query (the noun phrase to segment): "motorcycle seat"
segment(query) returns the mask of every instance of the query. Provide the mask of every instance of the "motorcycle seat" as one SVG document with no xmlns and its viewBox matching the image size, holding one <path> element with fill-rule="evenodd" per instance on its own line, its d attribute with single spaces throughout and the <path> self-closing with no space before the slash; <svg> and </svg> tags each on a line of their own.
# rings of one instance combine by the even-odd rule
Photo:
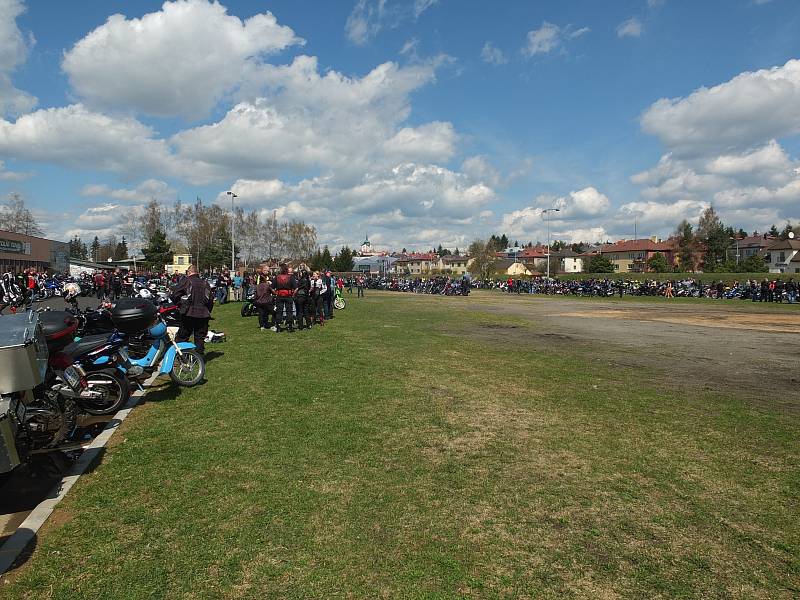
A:
<svg viewBox="0 0 800 600">
<path fill-rule="evenodd" d="M 70 344 L 63 349 L 63 352 L 75 359 L 80 357 L 107 344 L 109 339 L 109 334 L 100 334 L 94 335 L 86 336 L 77 341 Z"/>
</svg>

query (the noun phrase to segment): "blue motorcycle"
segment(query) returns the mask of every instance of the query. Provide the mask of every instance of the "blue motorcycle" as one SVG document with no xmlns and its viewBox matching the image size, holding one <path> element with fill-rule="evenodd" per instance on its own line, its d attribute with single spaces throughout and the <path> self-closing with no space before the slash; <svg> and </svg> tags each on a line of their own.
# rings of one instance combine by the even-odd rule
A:
<svg viewBox="0 0 800 600">
<path fill-rule="evenodd" d="M 189 387 L 197 385 L 203 381 L 205 373 L 205 359 L 197 352 L 195 344 L 188 342 L 175 342 L 167 327 L 166 323 L 159 317 L 154 324 L 147 329 L 147 335 L 152 341 L 149 349 L 144 357 L 135 359 L 128 358 L 127 364 L 121 368 L 126 370 L 129 377 L 137 379 L 147 378 L 156 373 L 160 375 L 169 375 L 173 382 L 180 386 Z"/>
</svg>

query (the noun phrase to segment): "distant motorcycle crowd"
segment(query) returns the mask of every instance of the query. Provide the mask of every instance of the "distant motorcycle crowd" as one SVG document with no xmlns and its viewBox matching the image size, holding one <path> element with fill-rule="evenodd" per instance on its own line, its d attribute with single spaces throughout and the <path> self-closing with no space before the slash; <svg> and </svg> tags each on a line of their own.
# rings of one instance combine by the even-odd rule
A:
<svg viewBox="0 0 800 600">
<path fill-rule="evenodd" d="M 551 278 L 517 279 L 473 281 L 473 287 L 481 289 L 499 290 L 506 293 L 593 297 L 632 296 L 670 297 L 749 300 L 755 302 L 797 303 L 800 286 L 791 278 L 787 280 L 765 278 L 760 281 L 753 279 L 740 282 L 725 282 L 721 280 L 708 283 L 694 278 L 686 278 L 666 281 L 599 278 L 564 280 Z"/>
</svg>

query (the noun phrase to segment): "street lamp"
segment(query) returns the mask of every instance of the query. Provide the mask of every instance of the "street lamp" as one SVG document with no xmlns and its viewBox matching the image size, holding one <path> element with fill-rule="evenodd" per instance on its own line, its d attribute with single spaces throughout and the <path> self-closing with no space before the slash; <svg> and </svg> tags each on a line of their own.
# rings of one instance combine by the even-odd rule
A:
<svg viewBox="0 0 800 600">
<path fill-rule="evenodd" d="M 730 240 L 735 241 L 736 247 L 736 262 L 737 266 L 739 264 L 740 256 L 739 237 L 732 237 Z M 726 253 L 726 261 L 727 259 L 727 251 Z"/>
<path fill-rule="evenodd" d="M 235 271 L 235 256 L 234 233 L 234 224 L 235 220 L 234 203 L 234 199 L 238 197 L 236 194 L 231 191 L 227 191 L 226 194 L 231 196 L 231 269 L 232 275 Z"/>
<path fill-rule="evenodd" d="M 550 220 L 549 215 L 545 218 L 547 225 L 547 278 L 549 281 L 550 275 L 550 225 L 549 227 Z M 546 214 L 553 211 L 560 212 L 560 208 L 553 207 L 552 208 L 542 209 L 542 214 Z"/>
</svg>

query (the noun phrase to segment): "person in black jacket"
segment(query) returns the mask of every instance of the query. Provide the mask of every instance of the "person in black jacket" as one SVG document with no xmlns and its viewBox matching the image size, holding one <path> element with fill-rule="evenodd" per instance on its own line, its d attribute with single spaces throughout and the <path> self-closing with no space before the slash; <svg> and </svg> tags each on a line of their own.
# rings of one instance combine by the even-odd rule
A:
<svg viewBox="0 0 800 600">
<path fill-rule="evenodd" d="M 298 287 L 295 296 L 295 301 L 297 325 L 300 330 L 311 327 L 311 317 L 310 297 L 311 283 L 309 273 L 305 270 L 301 275 L 298 283 Z"/>
<path fill-rule="evenodd" d="M 194 335 L 194 343 L 199 353 L 203 355 L 205 348 L 205 339 L 208 332 L 208 326 L 214 301 L 209 284 L 199 277 L 196 266 L 190 265 L 187 270 L 186 275 L 171 292 L 171 299 L 180 305 L 181 323 L 176 338 L 177 343 L 187 341 Z"/>
</svg>

